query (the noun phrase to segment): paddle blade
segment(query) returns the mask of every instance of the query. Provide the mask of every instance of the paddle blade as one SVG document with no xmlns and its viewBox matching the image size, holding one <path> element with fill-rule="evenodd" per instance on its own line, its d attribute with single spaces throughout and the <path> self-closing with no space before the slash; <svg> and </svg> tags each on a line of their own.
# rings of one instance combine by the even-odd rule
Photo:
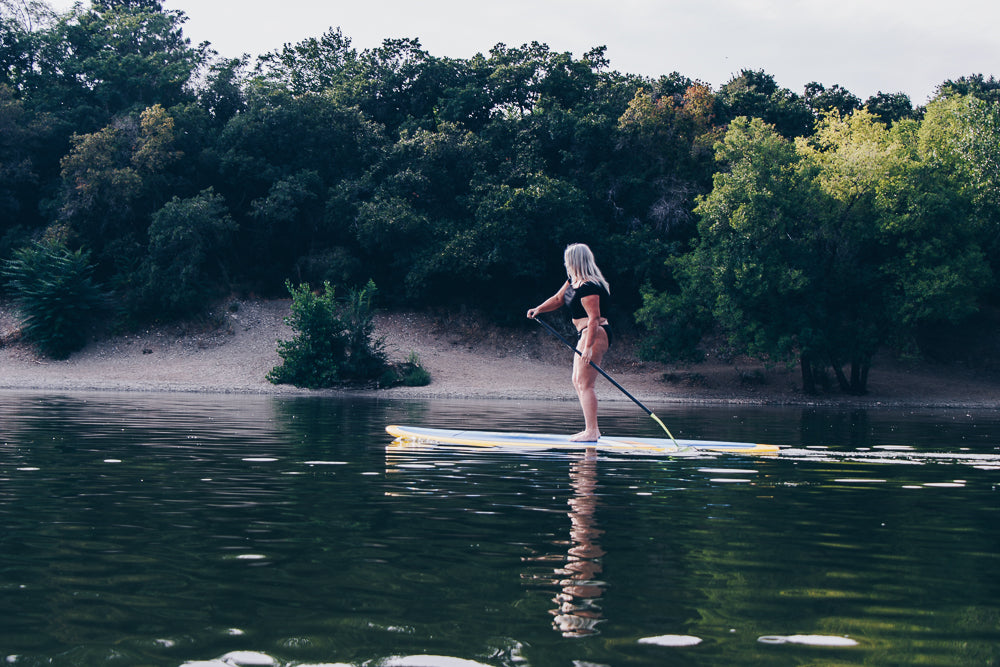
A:
<svg viewBox="0 0 1000 667">
<path fill-rule="evenodd" d="M 665 425 L 654 413 L 650 412 L 649 414 L 651 418 L 659 424 L 663 429 L 676 446 L 680 447 L 679 446 L 676 440 L 669 430 Z"/>
</svg>

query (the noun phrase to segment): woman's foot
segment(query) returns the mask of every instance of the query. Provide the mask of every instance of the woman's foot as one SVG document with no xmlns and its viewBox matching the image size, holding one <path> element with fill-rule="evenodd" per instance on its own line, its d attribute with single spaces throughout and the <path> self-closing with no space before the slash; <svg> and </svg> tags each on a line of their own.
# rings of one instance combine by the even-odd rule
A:
<svg viewBox="0 0 1000 667">
<path fill-rule="evenodd" d="M 586 430 L 570 436 L 569 440 L 573 442 L 596 442 L 600 437 L 600 432 L 596 430 Z"/>
</svg>

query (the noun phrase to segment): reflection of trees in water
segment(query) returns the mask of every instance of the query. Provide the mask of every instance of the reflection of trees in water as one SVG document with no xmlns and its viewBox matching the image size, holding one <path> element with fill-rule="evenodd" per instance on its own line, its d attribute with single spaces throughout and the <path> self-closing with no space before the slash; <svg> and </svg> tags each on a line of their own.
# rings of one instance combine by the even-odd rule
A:
<svg viewBox="0 0 1000 667">
<path fill-rule="evenodd" d="M 570 532 L 571 541 L 563 567 L 555 570 L 559 590 L 554 599 L 558 607 L 550 612 L 554 615 L 553 627 L 567 637 L 591 635 L 597 633 L 596 626 L 602 618 L 602 609 L 595 601 L 603 594 L 605 583 L 597 578 L 602 571 L 601 558 L 606 554 L 597 542 L 597 538 L 604 532 L 595 525 L 597 456 L 596 450 L 588 449 L 582 458 L 573 462 L 570 468 L 570 476 L 574 494 L 569 500 L 571 525 Z"/>
</svg>

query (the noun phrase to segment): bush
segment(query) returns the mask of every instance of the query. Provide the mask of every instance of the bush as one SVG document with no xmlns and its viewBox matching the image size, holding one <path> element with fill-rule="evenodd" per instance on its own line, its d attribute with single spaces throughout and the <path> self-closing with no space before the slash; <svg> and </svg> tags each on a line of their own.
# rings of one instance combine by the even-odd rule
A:
<svg viewBox="0 0 1000 667">
<path fill-rule="evenodd" d="M 430 374 L 421 364 L 418 355 L 412 351 L 407 362 L 403 363 L 401 378 L 401 384 L 408 387 L 425 386 L 431 383 L 431 378 Z"/>
<path fill-rule="evenodd" d="M 64 359 L 85 345 L 87 335 L 103 302 L 101 291 L 92 278 L 93 267 L 89 264 L 89 253 L 80 250 L 70 251 L 62 241 L 48 240 L 15 251 L 13 258 L 4 264 L 4 276 L 8 279 L 10 292 L 21 316 L 22 333 L 25 339 L 36 347 L 41 354 L 58 359 Z"/>
<path fill-rule="evenodd" d="M 383 387 L 404 386 L 410 387 L 425 386 L 431 383 L 431 375 L 421 364 L 417 352 L 411 352 L 407 361 L 401 364 L 394 365 L 387 369 L 379 380 L 379 385 Z"/>
<path fill-rule="evenodd" d="M 314 294 L 306 283 L 294 288 L 287 280 L 286 285 L 292 297 L 291 314 L 284 321 L 298 333 L 292 340 L 278 342 L 278 351 L 283 361 L 282 365 L 274 368 L 266 375 L 269 381 L 276 384 L 292 384 L 299 387 L 314 388 L 332 387 L 340 384 L 366 382 L 379 379 L 388 367 L 381 341 L 372 339 L 374 330 L 372 300 L 377 289 L 371 280 L 364 288 L 351 290 L 345 300 L 335 299 L 335 291 L 329 282 L 325 282 L 322 294 Z"/>
</svg>

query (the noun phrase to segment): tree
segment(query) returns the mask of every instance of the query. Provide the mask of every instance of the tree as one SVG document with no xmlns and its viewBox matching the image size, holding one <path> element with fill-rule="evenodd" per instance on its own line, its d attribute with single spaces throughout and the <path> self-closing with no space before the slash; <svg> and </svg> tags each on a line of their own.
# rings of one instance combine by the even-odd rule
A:
<svg viewBox="0 0 1000 667">
<path fill-rule="evenodd" d="M 55 14 L 49 5 L 42 0 L 0 0 L 0 14 L 4 23 L 9 23 L 14 27 L 26 32 L 30 32 L 39 29 L 51 23 L 55 19 Z"/>
<path fill-rule="evenodd" d="M 955 221 L 939 231 L 971 234 L 988 259 L 994 277 L 1000 274 L 1000 102 L 988 102 L 977 96 L 942 95 L 928 104 L 924 118 L 915 137 L 920 160 L 936 180 L 936 191 L 955 200 L 953 212 Z M 983 285 L 988 287 L 996 299 L 996 283 L 988 282 Z"/>
<path fill-rule="evenodd" d="M 280 89 L 254 92 L 246 111 L 232 117 L 218 137 L 215 152 L 218 156 L 219 178 L 216 189 L 230 204 L 231 213 L 241 228 L 235 244 L 241 259 L 238 272 L 264 293 L 276 290 L 302 257 L 314 256 L 344 245 L 354 235 L 351 205 L 342 206 L 347 184 L 358 180 L 379 160 L 387 142 L 381 129 L 355 108 L 342 108 L 330 94 L 309 93 L 295 97 Z M 328 208 L 335 209 L 343 215 L 328 215 Z"/>
<path fill-rule="evenodd" d="M 722 123 L 726 123 L 738 117 L 759 118 L 772 125 L 786 138 L 805 136 L 811 133 L 814 121 L 812 111 L 801 98 L 787 89 L 780 88 L 772 75 L 767 74 L 761 70 L 756 71 L 744 69 L 721 87 L 718 93 L 718 106 L 717 115 Z"/>
<path fill-rule="evenodd" d="M 693 224 L 693 198 L 709 189 L 712 163 L 710 148 L 711 140 L 716 136 L 713 130 L 713 112 L 714 96 L 705 84 L 691 84 L 681 96 L 664 95 L 655 99 L 645 90 L 637 91 L 627 110 L 618 120 L 616 155 L 619 168 L 612 195 L 621 212 L 635 222 L 652 228 L 666 236 L 685 238 Z"/>
<path fill-rule="evenodd" d="M 360 57 L 359 75 L 356 80 L 359 91 L 358 104 L 366 115 L 384 126 L 388 135 L 393 137 L 405 125 L 412 129 L 425 128 L 433 124 L 434 110 L 447 84 L 440 79 L 441 69 L 447 69 L 448 65 L 431 56 L 422 48 L 418 39 L 413 38 L 385 39 L 381 47 L 364 51 Z"/>
<path fill-rule="evenodd" d="M 529 175 L 522 184 L 477 184 L 470 198 L 474 213 L 473 223 L 467 229 L 459 230 L 449 239 L 436 259 L 442 279 L 445 267 L 452 266 L 448 272 L 463 282 L 462 294 L 468 300 L 478 293 L 490 293 L 498 295 L 494 307 L 501 311 L 514 312 L 518 302 L 515 296 L 527 290 L 536 290 L 549 274 L 552 258 L 560 258 L 565 246 L 577 239 L 597 237 L 585 209 L 586 195 L 571 183 L 540 173 Z M 447 284 L 439 279 L 442 288 Z"/>
<path fill-rule="evenodd" d="M 695 199 L 711 190 L 711 175 L 714 168 L 712 145 L 721 135 L 714 123 L 715 96 L 707 85 L 687 80 L 687 88 L 677 89 L 684 82 L 662 79 L 650 91 L 639 89 L 617 122 L 613 136 L 614 148 L 605 154 L 603 169 L 608 181 L 592 185 L 606 193 L 606 204 L 611 208 L 609 246 L 611 252 L 610 275 L 625 288 L 616 291 L 616 301 L 634 310 L 642 300 L 638 289 L 644 285 L 660 290 L 672 283 L 664 262 L 671 256 L 681 251 L 696 233 Z"/>
<path fill-rule="evenodd" d="M 981 74 L 966 75 L 954 80 L 949 79 L 938 86 L 935 97 L 974 96 L 986 102 L 996 103 L 1000 101 L 1000 81 L 991 75 L 988 79 Z"/>
<path fill-rule="evenodd" d="M 247 225 L 247 239 L 253 257 L 268 258 L 267 267 L 257 268 L 256 278 L 267 284 L 290 274 L 294 265 L 300 257 L 313 254 L 325 245 L 320 237 L 323 227 L 323 214 L 325 191 L 324 183 L 316 170 L 303 169 L 273 183 L 266 195 L 251 202 L 251 210 Z"/>
<path fill-rule="evenodd" d="M 490 73 L 488 84 L 492 100 L 492 113 L 524 115 L 532 109 L 540 96 L 535 86 L 544 75 L 545 63 L 550 51 L 547 45 L 536 42 L 516 48 L 512 48 L 501 42 L 491 48 L 489 62 Z"/>
<path fill-rule="evenodd" d="M 932 101 L 927 108 L 917 136 L 921 158 L 951 176 L 949 186 L 975 202 L 981 222 L 993 228 L 986 232 L 994 235 L 997 230 L 996 210 L 1000 205 L 1000 102 L 988 102 L 972 95 L 943 95 Z"/>
<path fill-rule="evenodd" d="M 442 61 L 442 66 L 446 63 L 451 69 L 447 82 L 443 84 L 437 104 L 433 111 L 435 120 L 439 123 L 448 123 L 457 125 L 474 132 L 480 132 L 489 124 L 493 110 L 493 104 L 488 82 L 492 72 L 488 62 L 481 54 L 477 54 L 469 60 L 449 61 Z"/>
<path fill-rule="evenodd" d="M 317 171 L 324 183 L 332 183 L 344 177 L 355 176 L 370 166 L 385 143 L 382 131 L 354 107 L 342 107 L 332 95 L 311 93 L 294 96 L 283 90 L 254 91 L 244 112 L 233 117 L 219 136 L 217 150 L 222 176 L 235 200 L 249 202 L 264 195 L 274 182 L 304 169 Z"/>
<path fill-rule="evenodd" d="M 702 294 L 715 318 L 738 348 L 766 359 L 781 360 L 799 354 L 805 378 L 812 369 L 812 356 L 823 343 L 813 332 L 811 317 L 819 306 L 815 300 L 817 288 L 815 243 L 810 231 L 820 224 L 823 203 L 791 141 L 781 137 L 773 127 L 759 119 L 740 118 L 732 122 L 723 140 L 716 146 L 716 158 L 724 169 L 715 176 L 713 191 L 698 201 L 699 241 L 693 252 L 678 260 L 682 285 L 689 289 L 709 285 L 712 291 Z M 643 319 L 651 322 L 655 313 L 647 311 Z"/>
<path fill-rule="evenodd" d="M 200 88 L 198 102 L 211 116 L 218 126 L 222 126 L 238 113 L 245 111 L 247 106 L 244 77 L 244 71 L 247 65 L 245 57 L 233 59 L 225 59 L 211 64 L 204 85 Z"/>
<path fill-rule="evenodd" d="M 813 110 L 814 114 L 818 117 L 831 111 L 836 111 L 842 116 L 846 116 L 861 108 L 862 104 L 860 99 L 849 91 L 837 84 L 827 88 L 817 82 L 811 82 L 805 86 L 804 99 L 805 103 Z"/>
<path fill-rule="evenodd" d="M 38 68 L 44 75 L 45 89 L 38 88 L 51 110 L 68 104 L 74 107 L 92 107 L 101 125 L 113 116 L 159 104 L 168 107 L 192 99 L 188 85 L 196 71 L 207 62 L 208 44 L 192 47 L 180 28 L 187 19 L 183 12 L 163 9 L 160 0 L 95 0 L 87 11 L 78 6 L 60 18 L 48 37 Z"/>
<path fill-rule="evenodd" d="M 58 181 L 59 159 L 65 151 L 68 131 L 57 113 L 47 111 L 38 102 L 39 92 L 48 90 L 42 81 L 49 74 L 42 65 L 45 46 L 57 17 L 50 7 L 40 0 L 0 0 L 0 258 L 8 257 L 11 249 L 23 243 L 47 223 L 40 204 L 52 196 L 53 184 Z"/>
<path fill-rule="evenodd" d="M 898 134 L 894 135 L 871 114 L 859 110 L 846 118 L 833 111 L 821 118 L 814 138 L 798 141 L 798 152 L 813 169 L 812 181 L 819 189 L 826 215 L 821 219 L 823 224 L 813 232 L 818 242 L 815 260 L 822 270 L 814 297 L 823 307 L 810 329 L 818 335 L 818 345 L 803 350 L 815 371 L 827 366 L 833 370 L 842 390 L 857 394 L 866 393 L 868 374 L 874 354 L 892 335 L 898 335 L 905 327 L 896 309 L 899 279 L 891 273 L 900 252 L 899 241 L 892 233 L 894 210 L 899 204 L 897 185 L 910 168 L 909 152 Z M 842 369 L 845 364 L 851 369 L 849 379 Z M 803 372 L 805 378 L 809 370 L 804 363 Z"/>
<path fill-rule="evenodd" d="M 814 390 L 825 368 L 832 369 L 843 392 L 865 393 L 873 354 L 886 342 L 904 337 L 922 322 L 957 321 L 975 310 L 977 296 L 991 275 L 968 221 L 969 204 L 943 180 L 944 171 L 919 158 L 914 124 L 898 123 L 891 131 L 868 112 L 859 111 L 844 119 L 833 111 L 822 119 L 814 136 L 791 143 L 779 137 L 774 129 L 757 120 L 734 120 L 716 151 L 723 170 L 716 175 L 713 191 L 698 202 L 700 238 L 694 251 L 676 262 L 683 293 L 673 300 L 650 292 L 639 319 L 655 326 L 669 321 L 663 308 L 679 305 L 697 306 L 697 294 L 709 294 L 705 305 L 739 350 L 779 361 L 798 354 L 805 391 Z M 664 345 L 677 335 L 660 334 Z M 698 322 L 697 312 L 688 321 Z"/>
<path fill-rule="evenodd" d="M 357 240 L 371 269 L 386 277 L 383 282 L 394 287 L 386 292 L 389 298 L 405 299 L 419 303 L 440 303 L 442 296 L 440 285 L 427 283 L 431 276 L 449 275 L 447 261 L 439 261 L 443 247 L 449 243 L 452 236 L 472 226 L 470 194 L 485 161 L 484 146 L 474 135 L 453 124 L 443 124 L 436 132 L 421 130 L 403 135 L 369 174 L 361 188 L 363 197 L 354 204 Z M 455 288 L 454 272 L 445 284 Z"/>
<path fill-rule="evenodd" d="M 210 188 L 191 198 L 183 199 L 175 197 L 162 208 L 153 214 L 148 234 L 149 238 L 143 293 L 144 303 L 156 317 L 169 319 L 201 311 L 210 297 L 218 295 L 220 285 L 224 284 L 227 270 L 223 255 L 231 245 L 231 239 L 237 227 L 229 215 L 224 199 Z"/>
<path fill-rule="evenodd" d="M 307 93 L 322 93 L 334 90 L 349 91 L 359 73 L 360 66 L 357 51 L 351 47 L 351 40 L 343 35 L 340 28 L 331 29 L 318 38 L 309 38 L 295 45 L 285 44 L 281 49 L 267 53 L 259 57 L 256 66 L 256 72 L 267 84 L 281 86 L 297 96 Z"/>
<path fill-rule="evenodd" d="M 40 0 L 0 0 L 0 84 L 9 86 L 20 93 L 26 92 L 37 73 L 36 69 L 44 31 L 49 30 L 56 19 L 56 15 L 46 3 Z"/>
<path fill-rule="evenodd" d="M 904 341 L 919 327 L 928 323 L 961 321 L 977 310 L 979 297 L 991 283 L 991 273 L 981 246 L 971 198 L 952 183 L 953 166 L 939 162 L 932 151 L 921 151 L 921 135 L 938 133 L 929 124 L 898 120 L 890 130 L 866 112 L 857 112 L 849 118 L 826 117 L 811 145 L 799 144 L 804 155 L 820 165 L 819 186 L 834 199 L 838 225 L 850 233 L 849 245 L 860 260 L 841 267 L 855 276 L 871 275 L 842 295 L 840 309 L 848 310 L 844 302 L 865 293 L 876 309 L 855 308 L 855 330 L 871 332 L 867 355 L 887 341 Z"/>
<path fill-rule="evenodd" d="M 51 117 L 47 114 L 33 112 L 23 101 L 16 98 L 14 90 L 6 85 L 0 84 L 0 259 L 6 256 L 4 238 L 9 234 L 24 235 L 43 225 L 36 204 L 41 196 L 40 167 L 37 163 L 43 152 L 43 147 L 53 131 Z"/>
<path fill-rule="evenodd" d="M 71 152 L 62 159 L 63 188 L 59 218 L 90 247 L 98 249 L 97 258 L 103 275 L 127 273 L 135 269 L 135 261 L 142 257 L 147 241 L 146 233 L 151 213 L 169 198 L 168 168 L 181 157 L 174 149 L 174 121 L 161 106 L 153 106 L 136 116 L 119 117 L 112 124 L 93 134 L 73 137 Z"/>
<path fill-rule="evenodd" d="M 866 110 L 886 125 L 891 125 L 901 120 L 917 118 L 919 114 L 913 107 L 909 97 L 904 93 L 884 93 L 880 90 L 876 95 L 869 97 L 864 106 Z"/>
</svg>

